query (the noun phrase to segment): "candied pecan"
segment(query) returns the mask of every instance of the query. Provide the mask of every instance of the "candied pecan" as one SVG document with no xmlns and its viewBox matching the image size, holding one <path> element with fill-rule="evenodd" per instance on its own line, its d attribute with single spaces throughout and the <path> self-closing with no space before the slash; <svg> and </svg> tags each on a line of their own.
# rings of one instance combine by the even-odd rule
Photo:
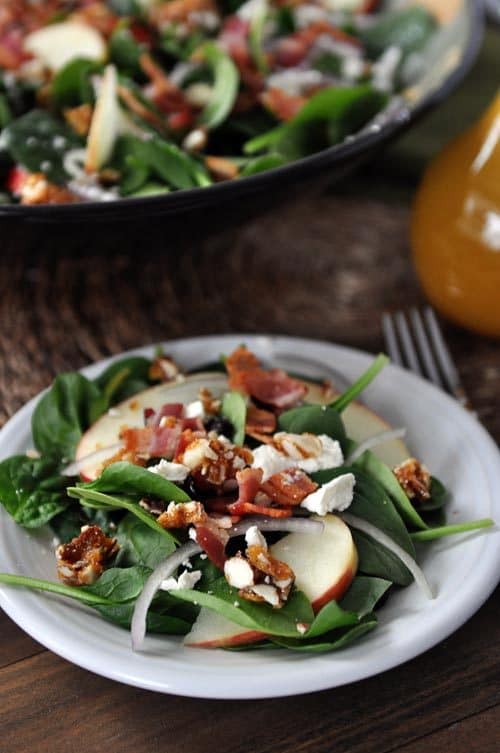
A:
<svg viewBox="0 0 500 753">
<path fill-rule="evenodd" d="M 159 525 L 166 529 L 187 527 L 192 524 L 199 524 L 205 521 L 207 517 L 204 507 L 200 502 L 194 501 L 182 503 L 171 502 L 166 510 L 158 517 L 157 521 Z"/>
<path fill-rule="evenodd" d="M 198 396 L 203 406 L 203 409 L 206 414 L 218 414 L 220 410 L 221 404 L 221 400 L 214 398 L 212 393 L 208 388 L 202 387 L 199 391 Z"/>
<path fill-rule="evenodd" d="M 69 585 L 89 585 L 95 582 L 111 559 L 119 551 L 119 546 L 116 540 L 106 536 L 100 527 L 96 525 L 83 526 L 80 534 L 69 542 L 58 547 L 56 551 L 58 576 L 65 583 Z"/>
<path fill-rule="evenodd" d="M 26 205 L 51 204 L 61 204 L 74 203 L 78 200 L 76 196 L 67 189 L 50 182 L 43 173 L 32 173 L 27 176 L 21 189 L 21 204 Z"/>
<path fill-rule="evenodd" d="M 247 549 L 244 557 L 239 553 L 225 564 L 225 575 L 229 584 L 239 587 L 239 596 L 244 599 L 255 602 L 265 602 L 276 608 L 280 608 L 286 603 L 295 579 L 294 572 L 286 563 L 276 559 L 268 551 L 266 545 L 252 544 Z"/>
<path fill-rule="evenodd" d="M 220 487 L 228 480 L 236 478 L 237 472 L 252 462 L 253 456 L 250 450 L 240 446 L 234 445 L 224 437 L 218 437 L 213 431 L 206 437 L 198 437 L 186 446 L 180 458 L 176 457 L 177 462 L 181 462 L 190 468 L 196 484 Z"/>
<path fill-rule="evenodd" d="M 149 379 L 165 382 L 173 381 L 180 375 L 180 369 L 173 359 L 166 355 L 160 355 L 154 360 L 149 369 Z"/>
<path fill-rule="evenodd" d="M 79 136 L 86 136 L 89 132 L 93 114 L 93 107 L 87 103 L 76 107 L 64 109 L 64 117 L 66 121 Z"/>
<path fill-rule="evenodd" d="M 404 491 L 412 502 L 419 503 L 424 502 L 430 498 L 430 490 L 431 478 L 428 469 L 415 458 L 409 458 L 393 469 L 393 472 Z"/>
</svg>

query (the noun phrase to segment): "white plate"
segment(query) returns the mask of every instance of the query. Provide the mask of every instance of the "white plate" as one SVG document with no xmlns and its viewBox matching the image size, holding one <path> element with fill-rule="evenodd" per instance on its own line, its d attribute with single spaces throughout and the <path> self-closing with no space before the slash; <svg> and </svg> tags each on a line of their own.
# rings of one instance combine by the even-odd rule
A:
<svg viewBox="0 0 500 753">
<path fill-rule="evenodd" d="M 429 649 L 462 625 L 480 606 L 497 585 L 500 569 L 500 537 L 498 529 L 447 538 L 422 549 L 421 563 L 437 598 L 426 602 L 414 585 L 395 594 L 379 612 L 379 627 L 355 645 L 339 652 L 317 656 L 283 651 L 230 652 L 182 647 L 180 639 L 163 636 L 148 636 L 143 653 L 132 654 L 128 632 L 102 620 L 96 613 L 58 597 L 2 586 L 0 590 L 0 605 L 23 629 L 52 651 L 93 672 L 129 684 L 161 692 L 204 698 L 260 698 L 291 695 L 342 685 L 385 671 Z M 408 426 L 407 444 L 451 490 L 453 497 L 448 509 L 449 522 L 491 517 L 500 522 L 500 456 L 496 445 L 477 421 L 448 396 L 407 372 L 389 365 L 365 393 L 366 402 L 395 425 Z M 188 369 L 229 351 L 243 341 L 260 356 L 272 360 L 278 354 L 297 354 L 303 367 L 303 359 L 327 364 L 341 370 L 352 381 L 371 363 L 372 356 L 346 348 L 303 339 L 238 335 L 197 338 L 166 343 L 164 348 Z M 54 563 L 49 534 L 33 535 L 20 528 L 2 511 L 0 515 L 0 571 L 26 574 L 37 577 L 54 579 Z M 24 451 L 30 446 L 30 419 L 36 399 L 19 411 L 0 432 L 0 458 Z M 86 376 L 96 376 L 109 361 L 84 369 Z M 133 353 L 151 355 L 152 348 L 145 348 Z"/>
</svg>

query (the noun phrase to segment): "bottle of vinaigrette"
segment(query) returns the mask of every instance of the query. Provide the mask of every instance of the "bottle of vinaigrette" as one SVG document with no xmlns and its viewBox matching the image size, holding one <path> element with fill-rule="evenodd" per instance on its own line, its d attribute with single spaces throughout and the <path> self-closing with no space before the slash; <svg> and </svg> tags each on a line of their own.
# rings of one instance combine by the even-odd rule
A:
<svg viewBox="0 0 500 753">
<path fill-rule="evenodd" d="M 446 317 L 458 324 L 484 335 L 500 337 L 500 90 L 490 107 L 479 121 L 445 148 L 429 166 L 416 195 L 411 219 L 411 241 L 414 264 L 422 286 L 430 302 Z"/>
</svg>

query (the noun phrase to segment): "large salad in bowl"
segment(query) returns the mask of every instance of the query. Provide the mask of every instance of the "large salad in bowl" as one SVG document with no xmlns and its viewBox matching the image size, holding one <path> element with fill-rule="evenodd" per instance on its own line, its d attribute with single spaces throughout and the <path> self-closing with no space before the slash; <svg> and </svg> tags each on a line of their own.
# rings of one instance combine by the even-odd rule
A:
<svg viewBox="0 0 500 753">
<path fill-rule="evenodd" d="M 241 345 L 200 373 L 182 374 L 173 360 L 161 353 L 153 360 L 135 356 L 116 361 L 94 380 L 77 373 L 61 374 L 38 402 L 32 416 L 33 451 L 0 462 L 0 502 L 18 524 L 32 530 L 49 524 L 54 534 L 54 566 L 59 582 L 10 573 L 0 574 L 0 583 L 46 591 L 69 597 L 97 610 L 105 619 L 132 630 L 132 648 L 140 651 L 146 632 L 181 635 L 187 647 L 280 648 L 313 653 L 340 649 L 377 627 L 377 608 L 397 590 L 415 583 L 430 600 L 434 595 L 417 560 L 415 544 L 492 525 L 491 519 L 446 524 L 447 490 L 403 443 L 404 428 L 393 428 L 356 399 L 386 363 L 384 355 L 376 358 L 370 368 L 340 395 L 327 381 L 310 381 L 277 368 L 266 368 L 252 352 Z"/>
<path fill-rule="evenodd" d="M 0 202 L 33 205 L 115 200 L 121 197 L 148 196 L 210 185 L 216 182 L 248 176 L 283 165 L 341 142 L 364 127 L 386 106 L 392 96 L 422 72 L 421 52 L 435 33 L 438 22 L 423 6 L 406 4 L 394 11 L 375 0 L 212 0 L 50 0 L 44 3 L 16 0 L 3 5 L 0 14 Z"/>
</svg>

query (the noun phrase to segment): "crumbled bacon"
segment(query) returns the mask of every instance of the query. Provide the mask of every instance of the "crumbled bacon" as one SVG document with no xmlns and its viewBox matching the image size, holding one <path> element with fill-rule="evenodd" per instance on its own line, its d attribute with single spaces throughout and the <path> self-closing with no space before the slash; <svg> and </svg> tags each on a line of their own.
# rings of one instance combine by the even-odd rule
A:
<svg viewBox="0 0 500 753">
<path fill-rule="evenodd" d="M 145 414 L 145 422 L 146 426 L 160 426 L 163 418 L 169 417 L 182 418 L 184 411 L 184 405 L 181 403 L 168 403 L 165 404 L 155 411 L 151 409 L 145 409 L 144 416 Z"/>
<path fill-rule="evenodd" d="M 169 529 L 183 528 L 191 525 L 197 525 L 205 521 L 207 517 L 204 507 L 200 502 L 194 501 L 179 503 L 171 502 L 166 510 L 160 514 L 157 521 L 162 528 Z"/>
<path fill-rule="evenodd" d="M 318 484 L 312 481 L 304 471 L 298 468 L 292 468 L 274 474 L 261 486 L 261 490 L 272 500 L 278 504 L 286 506 L 292 506 L 299 505 L 303 500 L 307 496 L 313 492 L 318 488 Z"/>
<path fill-rule="evenodd" d="M 238 483 L 238 489 L 239 493 L 237 502 L 241 504 L 249 503 L 253 503 L 256 495 L 259 490 L 262 481 L 263 473 L 262 469 L 258 468 L 246 468 L 236 473 L 236 479 Z"/>
<path fill-rule="evenodd" d="M 409 498 L 415 503 L 422 503 L 430 498 L 430 492 L 431 478 L 428 469 L 415 458 L 409 458 L 392 470 L 401 486 Z"/>
<path fill-rule="evenodd" d="M 83 526 L 80 534 L 69 542 L 58 547 L 56 551 L 58 576 L 65 584 L 78 586 L 93 584 L 103 572 L 105 567 L 118 551 L 119 547 L 117 541 L 106 536 L 98 525 Z"/>
<path fill-rule="evenodd" d="M 240 516 L 255 514 L 276 518 L 286 518 L 292 516 L 292 507 L 281 508 L 266 506 L 254 503 L 236 501 L 228 505 L 228 511 L 231 515 Z"/>
<path fill-rule="evenodd" d="M 252 404 L 249 404 L 247 408 L 246 423 L 245 432 L 251 436 L 255 434 L 259 435 L 264 434 L 272 434 L 276 429 L 276 415 L 270 411 L 258 408 Z"/>
<path fill-rule="evenodd" d="M 217 521 L 212 519 L 207 516 L 205 520 L 195 526 L 196 534 L 196 540 L 199 545 L 207 555 L 210 560 L 220 569 L 224 570 L 224 564 L 227 558 L 225 550 L 229 537 L 227 530 L 217 524 Z"/>
<path fill-rule="evenodd" d="M 172 459 L 176 451 L 182 431 L 182 426 L 172 417 L 174 422 L 170 425 L 158 426 L 147 426 L 143 428 L 124 428 L 120 434 L 120 438 L 124 444 L 126 452 L 131 454 L 139 459 L 148 459 L 154 457 L 159 457 L 167 459 Z"/>
<path fill-rule="evenodd" d="M 286 122 L 294 118 L 297 114 L 307 102 L 307 97 L 295 94 L 290 94 L 276 87 L 271 87 L 260 95 L 259 99 L 266 109 L 270 111 L 278 120 Z"/>
<path fill-rule="evenodd" d="M 226 366 L 229 378 L 229 385 L 232 389 L 242 391 L 257 399 L 261 403 L 280 409 L 288 408 L 300 401 L 307 391 L 306 385 L 298 380 L 294 379 L 280 369 L 264 370 L 255 355 L 245 348 L 239 347 L 226 359 Z"/>
<path fill-rule="evenodd" d="M 272 52 L 275 63 L 283 67 L 295 67 L 302 63 L 318 38 L 321 36 L 328 36 L 335 40 L 345 44 L 349 44 L 359 49 L 360 45 L 359 40 L 330 23 L 326 19 L 315 22 L 287 37 L 279 40 Z"/>
</svg>

